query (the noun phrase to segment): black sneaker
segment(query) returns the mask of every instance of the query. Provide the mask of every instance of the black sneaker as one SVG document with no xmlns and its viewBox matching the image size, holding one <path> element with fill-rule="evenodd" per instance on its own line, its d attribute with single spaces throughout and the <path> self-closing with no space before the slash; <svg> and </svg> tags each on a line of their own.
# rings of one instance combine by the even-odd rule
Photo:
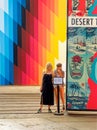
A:
<svg viewBox="0 0 97 130">
<path fill-rule="evenodd" d="M 52 113 L 52 110 L 50 109 L 48 109 L 48 113 Z"/>
<path fill-rule="evenodd" d="M 37 113 L 41 113 L 42 112 L 41 108 L 39 109 L 38 109 Z"/>
</svg>

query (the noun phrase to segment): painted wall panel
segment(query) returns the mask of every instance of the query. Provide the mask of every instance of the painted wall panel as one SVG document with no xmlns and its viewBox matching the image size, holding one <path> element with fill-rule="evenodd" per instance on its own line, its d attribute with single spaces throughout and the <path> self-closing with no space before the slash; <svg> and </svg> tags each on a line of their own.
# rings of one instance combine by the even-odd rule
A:
<svg viewBox="0 0 97 130">
<path fill-rule="evenodd" d="M 96 7 L 97 5 L 95 4 L 97 1 L 91 0 L 83 0 L 83 5 L 81 0 L 69 0 L 68 3 L 69 6 L 68 11 L 68 53 L 67 51 L 68 56 L 68 60 L 67 67 L 68 71 L 67 78 L 67 110 L 82 110 L 80 111 L 87 110 L 97 110 L 97 100 L 96 102 L 97 96 L 97 88 L 96 90 L 97 84 L 97 39 L 97 23 L 96 21 L 97 11 Z"/>
<path fill-rule="evenodd" d="M 64 0 L 52 0 L 0 0 L 0 85 L 39 85 L 41 81 L 41 78 L 42 72 L 47 62 L 52 62 L 53 66 L 55 66 L 57 60 L 62 61 L 59 57 L 60 54 L 59 49 L 59 41 L 61 41 L 61 44 L 65 44 L 66 36 L 66 1 Z"/>
</svg>

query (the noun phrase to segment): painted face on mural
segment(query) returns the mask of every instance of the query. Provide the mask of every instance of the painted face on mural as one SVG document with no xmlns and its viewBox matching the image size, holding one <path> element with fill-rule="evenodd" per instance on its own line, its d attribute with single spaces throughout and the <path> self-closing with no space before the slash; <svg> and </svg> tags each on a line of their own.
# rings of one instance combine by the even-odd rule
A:
<svg viewBox="0 0 97 130">
<path fill-rule="evenodd" d="M 73 79 L 80 79 L 82 77 L 83 73 L 83 69 L 84 69 L 83 65 L 83 61 L 82 57 L 78 56 L 80 55 L 76 55 L 72 57 L 71 60 L 69 67 L 70 67 L 70 74 Z"/>
<path fill-rule="evenodd" d="M 68 42 L 68 49 L 70 56 L 69 66 L 70 74 L 73 79 L 81 79 L 81 78 L 83 74 L 84 64 L 82 56 L 83 58 L 83 56 L 86 52 L 86 41 L 85 37 L 86 33 L 85 32 L 85 28 L 69 28 L 68 37 L 69 37 Z"/>
</svg>

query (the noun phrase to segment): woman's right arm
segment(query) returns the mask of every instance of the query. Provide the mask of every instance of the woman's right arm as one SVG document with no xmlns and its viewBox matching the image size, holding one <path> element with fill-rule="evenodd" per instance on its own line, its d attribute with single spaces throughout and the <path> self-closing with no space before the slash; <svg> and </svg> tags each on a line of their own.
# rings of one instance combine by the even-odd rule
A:
<svg viewBox="0 0 97 130">
<path fill-rule="evenodd" d="M 46 72 L 43 72 L 41 82 L 40 88 L 40 92 L 42 92 L 43 84 L 43 77 L 45 73 Z"/>
</svg>

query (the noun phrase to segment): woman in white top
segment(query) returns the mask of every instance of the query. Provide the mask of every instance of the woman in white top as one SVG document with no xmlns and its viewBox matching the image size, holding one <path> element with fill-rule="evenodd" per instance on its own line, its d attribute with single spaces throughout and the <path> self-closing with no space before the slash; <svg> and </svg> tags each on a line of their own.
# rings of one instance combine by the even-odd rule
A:
<svg viewBox="0 0 97 130">
<path fill-rule="evenodd" d="M 54 72 L 54 77 L 60 77 L 64 79 L 64 71 L 62 69 L 62 65 L 63 64 L 59 63 L 55 66 L 57 67 L 55 71 Z M 59 88 L 60 92 L 60 96 L 62 101 L 63 107 L 63 112 L 65 109 L 65 104 L 64 91 L 64 80 L 62 85 L 60 85 L 60 90 Z M 55 86 L 55 90 L 54 88 L 55 92 L 56 102 L 57 105 L 58 103 L 58 99 L 57 90 L 57 86 Z"/>
</svg>

